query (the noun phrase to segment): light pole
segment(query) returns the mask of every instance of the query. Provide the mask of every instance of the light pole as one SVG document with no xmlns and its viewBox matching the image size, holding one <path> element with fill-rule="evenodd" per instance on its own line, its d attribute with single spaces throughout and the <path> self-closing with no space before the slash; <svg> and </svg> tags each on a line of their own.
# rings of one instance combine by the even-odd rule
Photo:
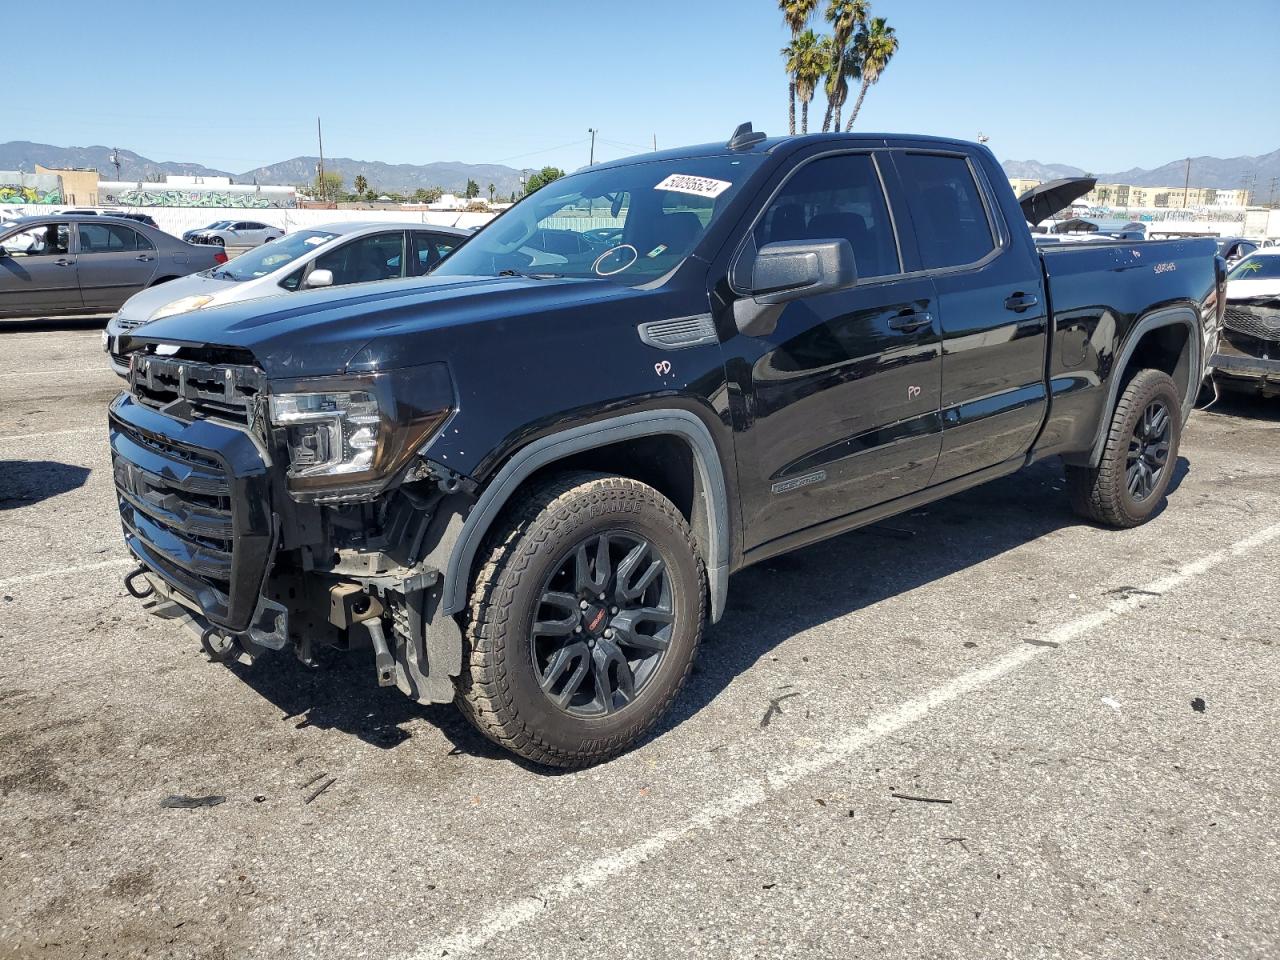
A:
<svg viewBox="0 0 1280 960">
<path fill-rule="evenodd" d="M 591 137 L 591 141 L 589 161 L 589 165 L 594 165 L 594 145 L 596 136 L 598 130 L 590 127 L 588 131 Z"/>
</svg>

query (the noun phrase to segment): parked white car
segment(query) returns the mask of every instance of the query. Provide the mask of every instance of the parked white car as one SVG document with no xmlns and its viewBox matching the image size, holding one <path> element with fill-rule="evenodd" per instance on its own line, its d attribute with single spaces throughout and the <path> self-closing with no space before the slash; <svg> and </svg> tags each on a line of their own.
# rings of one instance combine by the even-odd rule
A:
<svg viewBox="0 0 1280 960">
<path fill-rule="evenodd" d="M 130 298 L 111 319 L 103 335 L 103 346 L 117 375 L 128 376 L 128 359 L 120 350 L 120 335 L 149 321 L 222 304 L 285 294 L 305 289 L 425 275 L 474 233 L 469 230 L 419 223 L 372 222 L 344 222 L 299 230 L 264 246 L 260 246 L 210 270 L 197 273 L 143 291 Z"/>
<path fill-rule="evenodd" d="M 254 247 L 280 238 L 284 233 L 283 229 L 256 221 L 238 220 L 240 221 L 222 221 L 223 226 L 216 225 L 193 232 L 187 240 L 193 243 L 205 243 L 225 246 Z"/>
</svg>

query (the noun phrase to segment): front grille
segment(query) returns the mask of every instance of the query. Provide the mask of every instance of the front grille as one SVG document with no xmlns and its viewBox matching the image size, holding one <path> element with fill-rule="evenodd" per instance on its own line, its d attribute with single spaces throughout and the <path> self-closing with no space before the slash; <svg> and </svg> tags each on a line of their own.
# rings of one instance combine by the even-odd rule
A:
<svg viewBox="0 0 1280 960">
<path fill-rule="evenodd" d="M 230 605 L 235 534 L 230 482 L 219 460 L 200 451 L 186 448 L 132 426 L 119 424 L 111 436 L 114 480 L 126 538 L 133 538 L 158 564 L 159 572 L 176 581 L 175 585 L 214 610 L 225 611 Z"/>
<path fill-rule="evenodd" d="M 1256 304 L 1248 305 L 1237 303 L 1228 303 L 1224 316 L 1224 325 L 1228 328 L 1258 339 L 1280 341 L 1280 307 L 1265 306 Z"/>
<path fill-rule="evenodd" d="M 209 419 L 174 417 L 173 412 L 185 403 L 169 403 L 162 412 L 132 393 L 121 393 L 110 407 L 110 440 L 114 482 L 125 541 L 132 554 L 179 593 L 193 601 L 211 621 L 234 630 L 245 630 L 257 605 L 273 545 L 273 526 L 268 464 L 247 431 Z"/>
<path fill-rule="evenodd" d="M 265 379 L 261 371 L 251 365 L 215 364 L 187 359 L 138 354 L 131 365 L 129 377 L 130 391 L 144 404 L 158 409 L 181 400 L 184 412 L 193 417 L 212 417 L 250 425 L 259 417 L 261 403 L 265 402 Z"/>
</svg>

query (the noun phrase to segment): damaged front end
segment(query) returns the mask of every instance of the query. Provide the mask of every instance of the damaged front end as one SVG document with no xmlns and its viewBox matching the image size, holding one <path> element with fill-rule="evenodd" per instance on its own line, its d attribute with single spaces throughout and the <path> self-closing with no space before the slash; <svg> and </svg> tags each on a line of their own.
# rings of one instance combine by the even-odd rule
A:
<svg viewBox="0 0 1280 960">
<path fill-rule="evenodd" d="M 1280 395 L 1280 296 L 1233 299 L 1227 303 L 1224 314 L 1222 335 L 1212 362 L 1216 377 L 1220 383 L 1236 389 L 1256 391 L 1265 397 Z"/>
<path fill-rule="evenodd" d="M 125 578 L 130 593 L 147 601 L 153 613 L 183 619 L 200 634 L 206 650 L 217 659 L 290 647 L 304 662 L 314 662 L 320 645 L 373 648 L 379 684 L 394 685 L 420 702 L 448 702 L 461 664 L 461 634 L 454 617 L 437 614 L 450 544 L 472 502 L 470 481 L 427 459 L 427 447 L 457 409 L 448 369 L 440 363 L 330 377 L 270 381 L 245 350 L 149 344 L 131 354 L 128 390 L 111 403 L 109 417 L 114 478 L 125 541 L 140 566 Z"/>
</svg>

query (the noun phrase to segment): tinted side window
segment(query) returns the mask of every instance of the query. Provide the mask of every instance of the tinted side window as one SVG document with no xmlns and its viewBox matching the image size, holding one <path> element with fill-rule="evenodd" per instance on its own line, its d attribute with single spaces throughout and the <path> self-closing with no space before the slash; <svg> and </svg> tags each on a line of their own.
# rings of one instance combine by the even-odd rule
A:
<svg viewBox="0 0 1280 960">
<path fill-rule="evenodd" d="M 137 249 L 136 232 L 122 225 L 99 223 L 83 223 L 78 225 L 80 244 L 80 254 L 93 253 L 118 252 Z"/>
<path fill-rule="evenodd" d="M 805 165 L 787 181 L 756 227 L 755 240 L 758 248 L 773 242 L 804 240 L 848 239 L 853 249 L 858 274 L 862 277 L 886 276 L 901 271 L 894 234 L 881 184 L 871 157 L 865 154 L 849 154 L 818 159 Z"/>
<path fill-rule="evenodd" d="M 969 264 L 982 259 L 995 248 L 995 242 L 980 191 L 967 161 L 960 157 L 905 153 L 897 157 L 925 268 L 932 269 Z"/>
<path fill-rule="evenodd" d="M 403 233 L 398 232 L 373 234 L 351 242 L 319 257 L 314 262 L 314 268 L 332 270 L 334 277 L 334 285 L 340 285 L 403 277 Z"/>
<path fill-rule="evenodd" d="M 155 248 L 151 240 L 139 231 L 133 231 L 136 243 L 136 249 L 141 250 L 154 250 Z"/>
<path fill-rule="evenodd" d="M 459 240 L 451 236 L 416 231 L 412 234 L 414 248 L 416 255 L 416 271 L 418 275 L 426 274 L 443 260 L 458 244 Z"/>
</svg>

